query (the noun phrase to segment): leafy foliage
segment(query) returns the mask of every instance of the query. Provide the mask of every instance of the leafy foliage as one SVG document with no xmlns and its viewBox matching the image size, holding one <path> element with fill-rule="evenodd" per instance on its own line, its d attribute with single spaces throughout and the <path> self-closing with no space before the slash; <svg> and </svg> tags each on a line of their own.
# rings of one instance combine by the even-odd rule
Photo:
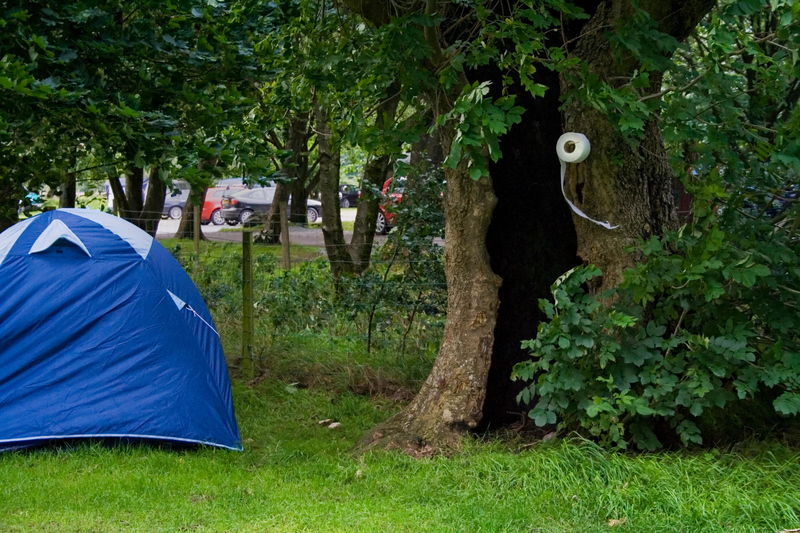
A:
<svg viewBox="0 0 800 533">
<path fill-rule="evenodd" d="M 792 416 L 800 413 L 800 317 L 797 311 L 800 298 L 800 264 L 795 233 L 786 227 L 776 228 L 770 218 L 719 217 L 710 209 L 707 216 L 661 239 L 653 237 L 638 246 L 645 260 L 626 274 L 618 290 L 605 296 L 603 301 L 585 291 L 585 282 L 601 273 L 592 266 L 576 268 L 553 284 L 553 301 L 540 304 L 550 321 L 541 324 L 536 339 L 524 343 L 534 358 L 515 367 L 515 378 L 535 381 L 520 394 L 521 401 L 540 396 L 531 414 L 539 425 L 555 422 L 558 414 L 566 425 L 578 424 L 604 442 L 622 447 L 633 441 L 640 448 L 653 449 L 661 445 L 654 430 L 665 422 L 687 443 L 702 443 L 697 421 L 705 411 L 737 401 L 754 401 L 767 392 L 777 413 Z"/>
<path fill-rule="evenodd" d="M 493 101 L 489 96 L 489 83 L 477 81 L 465 88 L 450 112 L 440 117 L 438 121 L 441 124 L 449 120 L 457 120 L 456 133 L 450 152 L 444 163 L 447 168 L 455 169 L 462 159 L 466 160 L 468 171 L 471 178 L 476 180 L 489 175 L 487 155 L 496 163 L 502 155 L 499 145 L 499 137 L 507 132 L 512 125 L 520 122 L 524 108 L 513 106 L 515 98 L 511 96 L 505 96 Z"/>
</svg>

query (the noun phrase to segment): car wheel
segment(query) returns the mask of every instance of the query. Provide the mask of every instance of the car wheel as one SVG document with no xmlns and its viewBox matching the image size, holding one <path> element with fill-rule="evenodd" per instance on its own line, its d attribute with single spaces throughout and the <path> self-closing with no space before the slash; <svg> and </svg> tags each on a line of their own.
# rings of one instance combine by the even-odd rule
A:
<svg viewBox="0 0 800 533">
<path fill-rule="evenodd" d="M 382 235 L 386 233 L 386 219 L 383 213 L 379 211 L 376 222 L 375 233 L 378 235 Z"/>
<path fill-rule="evenodd" d="M 252 210 L 243 210 L 240 214 L 239 219 L 240 223 L 244 225 L 248 219 L 252 216 L 253 212 Z"/>
<path fill-rule="evenodd" d="M 174 206 L 169 209 L 169 217 L 174 220 L 179 219 L 181 218 L 182 214 L 183 211 L 181 207 L 177 206 Z"/>
<path fill-rule="evenodd" d="M 345 208 L 345 209 L 350 207 L 350 203 L 348 199 L 345 196 L 341 201 L 341 208 Z"/>
<path fill-rule="evenodd" d="M 211 217 L 211 222 L 215 225 L 222 225 L 225 221 L 221 213 L 221 209 L 217 209 L 212 212 Z"/>
<path fill-rule="evenodd" d="M 318 219 L 319 218 L 319 214 L 316 209 L 312 207 L 308 207 L 307 210 L 307 222 L 310 223 L 315 223 Z"/>
</svg>

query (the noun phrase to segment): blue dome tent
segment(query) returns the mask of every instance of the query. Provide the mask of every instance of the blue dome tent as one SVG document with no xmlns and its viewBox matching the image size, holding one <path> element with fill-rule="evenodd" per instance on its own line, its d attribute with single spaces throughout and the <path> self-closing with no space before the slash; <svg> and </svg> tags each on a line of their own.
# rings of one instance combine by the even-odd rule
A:
<svg viewBox="0 0 800 533">
<path fill-rule="evenodd" d="M 209 311 L 189 276 L 167 250 L 142 230 L 121 219 L 98 211 L 82 209 L 58 209 L 24 220 L 0 234 L 0 450 L 24 447 L 55 439 L 96 438 L 154 439 L 185 443 L 198 443 L 241 451 L 240 438 L 233 408 L 230 382 L 220 340 Z"/>
</svg>

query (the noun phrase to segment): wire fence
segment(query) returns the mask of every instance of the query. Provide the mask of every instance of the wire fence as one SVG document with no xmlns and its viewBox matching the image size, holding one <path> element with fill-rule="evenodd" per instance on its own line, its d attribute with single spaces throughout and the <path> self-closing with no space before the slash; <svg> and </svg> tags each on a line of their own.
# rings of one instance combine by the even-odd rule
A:
<svg viewBox="0 0 800 533">
<path fill-rule="evenodd" d="M 315 233 L 314 240 L 307 239 L 298 247 L 291 237 L 291 269 L 283 268 L 281 244 L 255 244 L 252 248 L 252 332 L 248 334 L 243 299 L 244 276 L 242 231 L 226 233 L 237 238 L 219 238 L 219 231 L 206 235 L 195 254 L 192 241 L 170 239 L 168 234 L 159 232 L 158 237 L 191 276 L 213 315 L 232 371 L 248 377 L 251 361 L 255 375 L 287 365 L 287 354 L 300 347 L 302 354 L 290 357 L 295 368 L 324 364 L 327 356 L 332 361 L 347 357 L 351 364 L 379 366 L 386 364 L 408 369 L 409 365 L 428 368 L 440 345 L 446 311 L 447 289 L 443 267 L 443 251 L 440 245 L 430 245 L 421 252 L 399 239 L 379 239 L 374 244 L 368 269 L 360 275 L 344 275 L 334 280 L 320 229 L 301 227 L 303 233 Z M 242 337 L 252 335 L 251 343 L 242 343 Z M 420 380 L 427 371 L 419 370 Z"/>
</svg>

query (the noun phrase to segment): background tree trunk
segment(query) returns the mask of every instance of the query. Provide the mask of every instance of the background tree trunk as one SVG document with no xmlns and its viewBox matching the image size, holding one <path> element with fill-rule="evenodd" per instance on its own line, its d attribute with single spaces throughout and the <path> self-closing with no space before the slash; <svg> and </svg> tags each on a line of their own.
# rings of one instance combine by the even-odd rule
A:
<svg viewBox="0 0 800 533">
<path fill-rule="evenodd" d="M 307 148 L 307 118 L 299 116 L 294 116 L 290 123 L 287 142 L 285 146 L 286 151 L 291 151 L 292 155 L 282 164 L 282 174 L 293 183 L 299 179 L 299 167 L 302 162 L 302 154 Z M 272 244 L 280 242 L 280 204 L 289 198 L 291 184 L 278 183 L 276 189 L 272 204 L 266 218 L 263 228 L 254 234 L 254 242 Z M 305 215 L 305 208 L 302 213 Z"/>
<path fill-rule="evenodd" d="M 392 161 L 388 154 L 370 158 L 364 168 L 353 233 L 349 247 L 349 251 L 353 264 L 353 271 L 358 274 L 362 273 L 369 267 L 379 208 L 379 204 L 382 197 L 381 191 L 391 169 Z M 395 81 L 388 89 L 389 98 L 380 103 L 377 110 L 376 127 L 383 132 L 392 127 L 399 102 L 400 85 Z"/>
<path fill-rule="evenodd" d="M 19 220 L 18 212 L 20 199 L 24 197 L 24 189 L 10 180 L 6 181 L 0 179 L 0 232 L 4 231 Z"/>
<path fill-rule="evenodd" d="M 338 137 L 332 133 L 327 114 L 320 104 L 315 103 L 315 116 L 318 141 L 320 187 L 322 208 L 322 231 L 333 278 L 337 284 L 342 275 L 353 271 L 352 261 L 349 255 L 342 228 L 340 207 L 338 194 L 340 167 L 340 143 Z"/>
<path fill-rule="evenodd" d="M 194 239 L 194 205 L 193 198 L 200 197 L 200 215 L 202 218 L 202 207 L 204 204 L 206 195 L 208 188 L 204 187 L 198 190 L 193 189 L 184 206 L 178 229 L 175 238 L 182 239 Z M 200 240 L 207 240 L 201 228 L 199 236 Z"/>
<path fill-rule="evenodd" d="M 156 233 L 163 209 L 165 200 L 166 188 L 165 184 L 159 177 L 159 169 L 156 167 L 150 167 L 148 187 L 146 197 L 140 214 L 138 218 L 138 226 L 150 235 L 155 238 Z"/>
<path fill-rule="evenodd" d="M 166 192 L 166 187 L 164 183 L 159 177 L 159 171 L 157 167 L 150 167 L 148 187 L 145 200 L 142 193 L 144 169 L 134 168 L 127 175 L 124 190 L 117 176 L 109 176 L 109 182 L 114 195 L 115 208 L 117 209 L 119 216 L 127 220 L 154 237 L 156 233 L 163 209 Z"/>
<path fill-rule="evenodd" d="M 74 208 L 76 204 L 76 175 L 73 171 L 67 174 L 66 179 L 60 189 L 59 208 Z M 76 159 L 74 156 L 70 158 L 70 168 L 75 169 Z"/>
</svg>

